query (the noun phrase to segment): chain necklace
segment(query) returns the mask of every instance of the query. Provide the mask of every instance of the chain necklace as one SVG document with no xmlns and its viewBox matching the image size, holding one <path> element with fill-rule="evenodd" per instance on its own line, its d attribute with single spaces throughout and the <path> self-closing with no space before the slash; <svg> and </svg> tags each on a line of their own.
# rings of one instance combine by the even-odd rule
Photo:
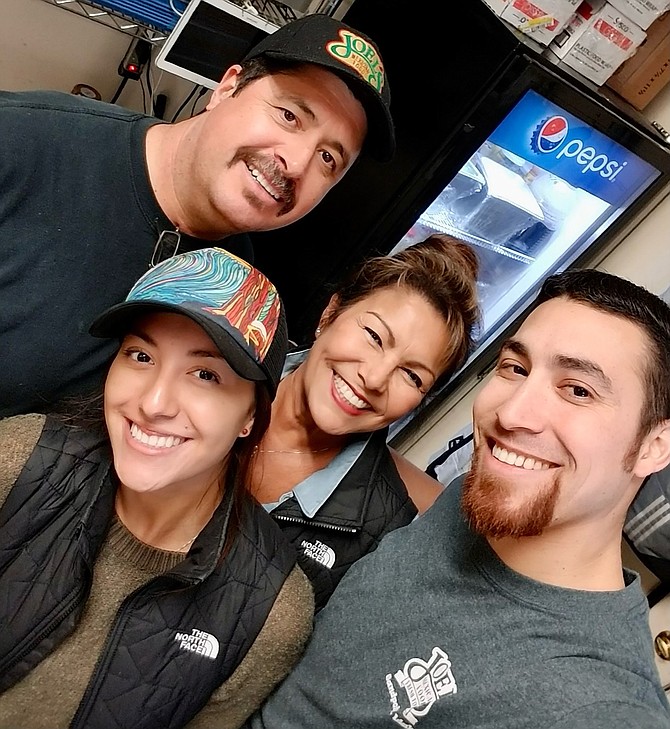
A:
<svg viewBox="0 0 670 729">
<path fill-rule="evenodd" d="M 199 534 L 201 532 L 199 532 L 181 546 L 176 549 L 172 550 L 168 550 L 171 551 L 180 552 L 184 551 L 187 547 L 191 548 L 190 547 L 195 540 Z"/>
<path fill-rule="evenodd" d="M 339 447 L 334 446 L 318 449 L 299 450 L 283 449 L 265 449 L 257 447 L 254 449 L 258 452 L 262 453 L 285 454 L 314 454 L 334 450 Z"/>
<path fill-rule="evenodd" d="M 174 549 L 173 548 L 165 549 L 165 551 L 174 552 L 182 552 L 191 546 L 202 530 L 212 517 L 218 506 L 218 502 L 212 511 L 207 521 L 199 530 L 196 534 L 179 547 Z M 115 498 L 115 509 L 117 517 L 136 538 L 139 539 L 129 527 L 125 525 L 125 523 L 119 513 L 119 492 L 117 491 Z"/>
</svg>

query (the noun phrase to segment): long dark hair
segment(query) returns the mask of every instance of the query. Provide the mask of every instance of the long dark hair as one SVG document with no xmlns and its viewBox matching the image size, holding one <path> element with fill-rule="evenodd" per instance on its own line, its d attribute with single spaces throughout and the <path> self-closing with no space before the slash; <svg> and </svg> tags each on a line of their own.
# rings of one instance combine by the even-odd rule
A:
<svg viewBox="0 0 670 729">
<path fill-rule="evenodd" d="M 228 552 L 240 528 L 244 512 L 254 500 L 249 491 L 249 486 L 251 482 L 251 474 L 260 443 L 270 424 L 272 399 L 264 383 L 256 383 L 254 420 L 250 434 L 246 437 L 237 439 L 231 450 L 224 470 L 222 474 L 220 484 L 222 492 L 231 490 L 233 501 L 230 519 L 224 547 L 224 555 Z"/>
</svg>

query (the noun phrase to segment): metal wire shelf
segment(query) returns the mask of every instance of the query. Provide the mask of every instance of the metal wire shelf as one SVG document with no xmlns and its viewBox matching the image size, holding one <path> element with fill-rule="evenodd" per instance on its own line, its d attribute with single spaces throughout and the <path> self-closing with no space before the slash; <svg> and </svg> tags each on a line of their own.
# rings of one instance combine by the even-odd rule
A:
<svg viewBox="0 0 670 729">
<path fill-rule="evenodd" d="M 135 37 L 139 37 L 154 44 L 160 43 L 166 39 L 171 29 L 160 28 L 143 20 L 107 6 L 104 2 L 99 4 L 93 0 L 42 0 L 45 2 L 91 20 L 97 23 Z M 229 0 L 235 4 L 248 9 L 250 5 L 261 17 L 278 26 L 283 25 L 299 16 L 291 7 L 275 0 Z M 175 12 L 174 22 L 179 18 Z M 181 5 L 186 6 L 182 1 Z"/>
<path fill-rule="evenodd" d="M 168 32 L 138 21 L 125 15 L 82 0 L 43 0 L 43 1 L 105 26 L 135 37 L 139 37 L 152 43 L 162 42 L 167 37 Z"/>
</svg>

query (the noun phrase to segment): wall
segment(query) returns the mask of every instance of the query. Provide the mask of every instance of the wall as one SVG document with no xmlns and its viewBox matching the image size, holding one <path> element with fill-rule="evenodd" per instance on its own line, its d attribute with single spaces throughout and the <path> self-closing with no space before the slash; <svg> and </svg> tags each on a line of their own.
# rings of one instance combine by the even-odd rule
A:
<svg viewBox="0 0 670 729">
<path fill-rule="evenodd" d="M 83 83 L 94 87 L 101 93 L 103 100 L 110 101 L 121 80 L 117 68 L 131 41 L 129 36 L 42 0 L 2 0 L 2 19 L 0 23 L 0 88 L 9 90 L 54 89 L 70 92 L 76 84 Z M 171 118 L 193 86 L 185 81 L 152 67 L 152 79 L 156 90 L 168 94 L 167 118 Z M 130 80 L 118 100 L 121 105 L 140 110 L 144 109 L 140 82 Z"/>
</svg>

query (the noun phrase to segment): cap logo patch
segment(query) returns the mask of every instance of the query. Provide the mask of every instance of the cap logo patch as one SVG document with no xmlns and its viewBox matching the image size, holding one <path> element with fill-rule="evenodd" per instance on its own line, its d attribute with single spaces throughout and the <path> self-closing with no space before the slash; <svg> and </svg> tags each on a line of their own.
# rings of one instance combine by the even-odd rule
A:
<svg viewBox="0 0 670 729">
<path fill-rule="evenodd" d="M 361 37 L 347 30 L 339 29 L 340 41 L 331 41 L 326 44 L 326 50 L 332 57 L 348 66 L 360 75 L 362 79 L 371 85 L 377 92 L 381 93 L 384 86 L 384 69 L 380 58 L 374 46 Z"/>
</svg>

